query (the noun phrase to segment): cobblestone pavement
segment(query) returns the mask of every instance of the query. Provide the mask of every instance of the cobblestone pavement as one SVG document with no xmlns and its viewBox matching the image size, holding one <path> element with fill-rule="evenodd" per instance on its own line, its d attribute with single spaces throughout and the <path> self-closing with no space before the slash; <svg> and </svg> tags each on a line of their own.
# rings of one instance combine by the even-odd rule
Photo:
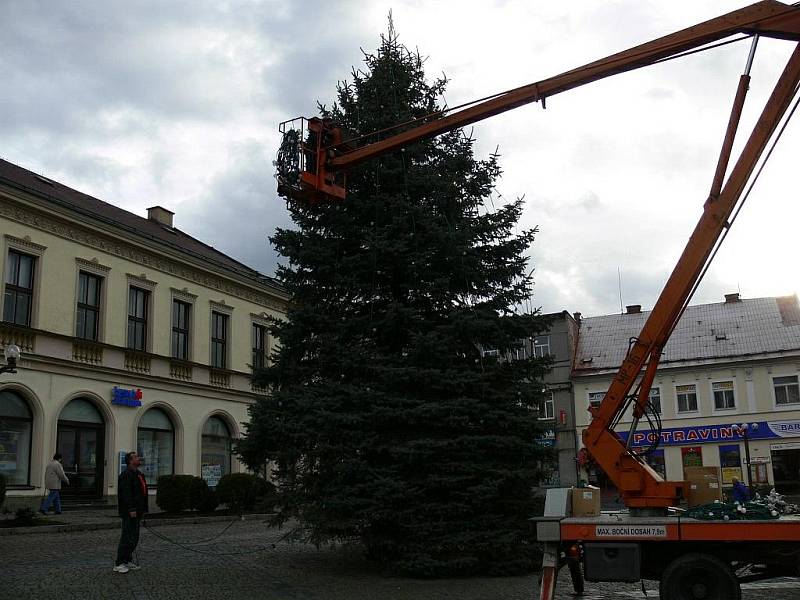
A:
<svg viewBox="0 0 800 600">
<path fill-rule="evenodd" d="M 142 570 L 122 575 L 111 572 L 118 536 L 115 530 L 0 537 L 0 596 L 15 600 L 48 598 L 71 599 L 111 599 L 154 600 L 158 599 L 317 600 L 533 600 L 536 596 L 536 577 L 472 578 L 427 581 L 384 577 L 363 559 L 357 548 L 317 549 L 310 546 L 282 541 L 283 531 L 268 528 L 260 521 L 236 522 L 217 538 L 226 523 L 162 527 L 154 526 L 157 533 L 186 544 L 182 548 L 159 538 L 152 532 L 143 529 L 139 552 Z M 796 600 L 800 598 L 800 584 L 792 579 L 748 585 L 745 589 L 744 599 Z M 622 600 L 645 598 L 639 585 L 613 584 L 587 584 L 586 600 Z M 568 581 L 562 577 L 557 598 L 573 598 Z M 655 582 L 646 582 L 650 598 L 657 598 Z"/>
</svg>

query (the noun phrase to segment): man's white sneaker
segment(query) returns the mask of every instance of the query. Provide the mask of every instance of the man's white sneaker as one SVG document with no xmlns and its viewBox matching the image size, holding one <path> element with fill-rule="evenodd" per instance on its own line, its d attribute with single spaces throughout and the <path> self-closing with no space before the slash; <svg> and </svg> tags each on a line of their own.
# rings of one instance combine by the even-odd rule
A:
<svg viewBox="0 0 800 600">
<path fill-rule="evenodd" d="M 116 565 L 113 569 L 114 572 L 121 573 L 127 573 L 131 570 L 129 568 L 126 564 L 122 564 L 120 565 Z"/>
<path fill-rule="evenodd" d="M 133 562 L 129 562 L 124 566 L 127 566 L 129 570 L 140 570 L 141 566 Z"/>
</svg>

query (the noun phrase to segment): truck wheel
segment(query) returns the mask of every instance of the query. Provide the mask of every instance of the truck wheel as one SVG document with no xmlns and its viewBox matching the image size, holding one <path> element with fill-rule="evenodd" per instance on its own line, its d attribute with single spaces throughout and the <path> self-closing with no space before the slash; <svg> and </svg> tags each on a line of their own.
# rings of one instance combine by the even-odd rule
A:
<svg viewBox="0 0 800 600">
<path fill-rule="evenodd" d="M 574 591 L 576 595 L 582 595 L 584 591 L 584 579 L 580 562 L 577 560 L 568 560 L 567 563 Z"/>
<path fill-rule="evenodd" d="M 659 593 L 661 600 L 741 600 L 741 592 L 739 583 L 729 565 L 712 555 L 696 553 L 681 555 L 670 563 L 663 572 L 660 582 Z"/>
</svg>

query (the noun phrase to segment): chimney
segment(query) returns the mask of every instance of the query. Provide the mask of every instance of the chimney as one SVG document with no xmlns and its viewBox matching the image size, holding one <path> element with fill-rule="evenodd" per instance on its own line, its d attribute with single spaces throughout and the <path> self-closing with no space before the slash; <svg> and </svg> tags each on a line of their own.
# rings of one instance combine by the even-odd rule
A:
<svg viewBox="0 0 800 600">
<path fill-rule="evenodd" d="M 637 314 L 641 313 L 641 305 L 635 304 L 637 305 L 627 305 L 626 308 L 626 314 Z"/>
<path fill-rule="evenodd" d="M 573 315 L 574 320 L 575 320 L 579 327 L 581 324 L 581 312 L 575 312 Z"/>
<path fill-rule="evenodd" d="M 154 221 L 171 228 L 173 227 L 173 219 L 174 213 L 160 206 L 154 206 L 147 209 L 148 213 L 148 220 Z"/>
<path fill-rule="evenodd" d="M 730 294 L 725 294 L 725 303 L 732 303 L 741 302 L 740 294 L 738 293 L 732 293 Z"/>
</svg>

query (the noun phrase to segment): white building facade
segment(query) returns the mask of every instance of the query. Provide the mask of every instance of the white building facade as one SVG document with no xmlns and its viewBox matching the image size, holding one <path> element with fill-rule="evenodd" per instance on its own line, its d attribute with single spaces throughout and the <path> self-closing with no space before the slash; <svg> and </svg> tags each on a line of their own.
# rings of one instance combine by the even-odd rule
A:
<svg viewBox="0 0 800 600">
<path fill-rule="evenodd" d="M 16 374 L 0 374 L 0 472 L 8 478 L 8 505 L 29 503 L 43 494 L 44 465 L 59 451 L 71 483 L 62 492 L 67 499 L 94 500 L 115 496 L 121 453 L 136 449 L 143 456 L 145 477 L 154 485 L 159 475 L 184 473 L 204 476 L 212 486 L 225 473 L 243 470 L 230 449 L 248 418 L 247 408 L 257 396 L 250 383 L 251 367 L 267 364 L 271 343 L 267 331 L 268 318 L 284 315 L 288 299 L 285 291 L 272 280 L 174 228 L 170 211 L 154 206 L 145 219 L 4 161 L 0 161 L 0 261 L 3 267 L 0 348 L 14 342 L 23 352 Z"/>
<path fill-rule="evenodd" d="M 662 424 L 659 448 L 647 457 L 647 461 L 668 480 L 683 480 L 686 466 L 720 466 L 724 486 L 730 486 L 733 476 L 761 488 L 776 486 L 781 493 L 800 494 L 800 307 L 796 296 L 740 300 L 739 294 L 732 294 L 722 303 L 693 306 L 687 308 L 664 351 L 650 395 L 652 403 L 659 407 Z M 639 334 L 648 314 L 633 306 L 624 314 L 586 318 L 582 320 L 573 375 L 575 410 L 579 440 L 590 420 L 588 407 L 601 401 L 627 349 L 629 339 Z M 656 434 L 641 422 L 634 434 L 632 445 L 640 449 L 648 447 Z M 627 413 L 616 430 L 624 440 L 628 437 L 632 419 Z M 609 485 L 602 473 L 593 472 L 591 465 L 585 475 L 602 486 Z"/>
</svg>

